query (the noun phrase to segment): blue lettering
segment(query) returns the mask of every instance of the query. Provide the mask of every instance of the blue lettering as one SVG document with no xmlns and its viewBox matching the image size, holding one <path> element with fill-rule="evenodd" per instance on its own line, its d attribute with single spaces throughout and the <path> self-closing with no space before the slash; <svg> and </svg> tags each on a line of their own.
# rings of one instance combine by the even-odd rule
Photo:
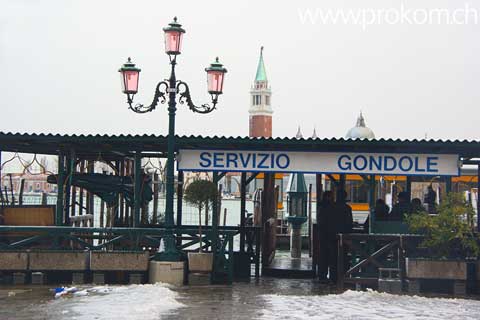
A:
<svg viewBox="0 0 480 320">
<path fill-rule="evenodd" d="M 421 169 L 419 163 L 419 157 L 415 157 L 415 171 L 418 172 L 425 172 L 425 169 Z"/>
<path fill-rule="evenodd" d="M 260 158 L 260 160 L 258 164 L 258 168 L 263 169 L 267 169 L 270 168 L 266 165 L 264 165 L 269 156 L 269 154 L 263 153 L 259 153 L 258 155 Z"/>
<path fill-rule="evenodd" d="M 396 167 L 397 163 L 395 158 L 391 156 L 385 156 L 384 159 L 384 170 L 387 171 L 393 171 Z M 389 165 L 389 159 L 392 162 L 390 166 Z"/>
<path fill-rule="evenodd" d="M 228 153 L 226 157 L 226 167 L 228 168 L 232 167 L 237 168 L 238 166 L 237 159 L 238 161 L 238 155 L 234 153 Z M 232 163 L 234 165 L 229 165 Z"/>
<path fill-rule="evenodd" d="M 435 168 L 433 167 L 438 165 L 438 162 L 435 161 L 439 159 L 438 157 L 427 157 L 427 169 L 426 167 L 427 172 L 438 172 L 438 168 Z"/>
<path fill-rule="evenodd" d="M 367 160 L 365 156 L 359 155 L 354 158 L 353 164 L 355 169 L 360 171 L 364 170 L 367 166 L 368 165 Z M 360 167 L 359 163 L 359 159 L 363 161 L 363 163 Z"/>
<path fill-rule="evenodd" d="M 399 167 L 402 171 L 406 172 L 411 170 L 413 166 L 413 162 L 411 158 L 407 156 L 404 156 L 399 159 Z M 407 161 L 407 165 L 405 168 L 405 159 Z"/>
<path fill-rule="evenodd" d="M 369 170 L 373 171 L 374 170 L 373 165 L 375 165 L 377 171 L 378 170 L 382 171 L 382 156 L 380 156 L 377 158 L 373 157 L 375 156 L 370 156 L 369 159 Z"/>
<path fill-rule="evenodd" d="M 338 158 L 338 167 L 343 170 L 351 170 L 351 157 L 347 155 L 343 155 Z M 343 159 L 345 159 L 348 161 L 344 161 L 342 162 Z"/>
<path fill-rule="evenodd" d="M 218 168 L 223 168 L 224 166 L 223 162 L 224 160 L 223 155 L 224 157 L 224 153 L 214 153 L 213 160 L 213 167 Z"/>
<path fill-rule="evenodd" d="M 290 164 L 290 160 L 287 154 L 279 154 L 276 159 L 276 166 L 281 169 L 286 169 Z M 280 162 L 282 158 L 284 159 L 284 163 L 282 165 L 281 162 Z"/>
<path fill-rule="evenodd" d="M 273 154 L 271 154 L 270 159 L 270 168 L 271 168 L 273 169 L 275 165 L 275 155 Z"/>
<path fill-rule="evenodd" d="M 241 165 L 244 167 L 242 168 L 247 168 L 250 161 L 251 155 L 252 154 L 248 153 L 246 158 L 244 158 L 244 154 L 242 153 L 238 154 L 240 155 L 240 159 Z"/>
<path fill-rule="evenodd" d="M 211 165 L 211 154 L 208 152 L 202 152 L 200 155 L 201 162 L 200 160 L 199 165 L 204 168 L 210 167 Z"/>
</svg>

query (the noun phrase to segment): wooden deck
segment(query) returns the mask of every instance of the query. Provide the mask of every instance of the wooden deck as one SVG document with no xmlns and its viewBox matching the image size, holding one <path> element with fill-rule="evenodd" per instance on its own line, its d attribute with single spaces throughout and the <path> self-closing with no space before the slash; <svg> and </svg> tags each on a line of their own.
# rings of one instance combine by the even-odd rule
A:
<svg viewBox="0 0 480 320">
<path fill-rule="evenodd" d="M 312 259 L 304 257 L 295 259 L 288 257 L 282 257 L 278 258 L 275 258 L 270 265 L 263 268 L 262 276 L 268 276 L 284 278 L 314 278 L 315 274 L 312 268 Z"/>
</svg>

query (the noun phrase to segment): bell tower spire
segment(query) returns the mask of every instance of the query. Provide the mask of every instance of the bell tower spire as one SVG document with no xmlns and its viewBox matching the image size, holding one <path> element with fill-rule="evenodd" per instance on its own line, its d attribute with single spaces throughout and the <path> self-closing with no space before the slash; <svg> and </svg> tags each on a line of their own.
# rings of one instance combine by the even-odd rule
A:
<svg viewBox="0 0 480 320">
<path fill-rule="evenodd" d="M 272 117 L 273 111 L 271 107 L 271 90 L 269 86 L 263 57 L 263 45 L 260 49 L 260 55 L 254 82 L 250 92 L 251 96 L 251 105 L 249 111 L 249 137 L 272 137 Z"/>
</svg>

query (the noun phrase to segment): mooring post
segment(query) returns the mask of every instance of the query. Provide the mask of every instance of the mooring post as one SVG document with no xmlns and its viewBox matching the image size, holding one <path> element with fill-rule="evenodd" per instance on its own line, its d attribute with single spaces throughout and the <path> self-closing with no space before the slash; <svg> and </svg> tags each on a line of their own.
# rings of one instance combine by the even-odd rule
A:
<svg viewBox="0 0 480 320">
<path fill-rule="evenodd" d="M 241 174 L 240 193 L 240 252 L 245 252 L 246 232 L 245 234 L 246 218 L 246 181 L 247 179 L 246 172 L 242 172 Z"/>
<path fill-rule="evenodd" d="M 134 208 L 133 227 L 138 227 L 140 223 L 141 198 L 141 186 L 142 182 L 141 173 L 141 152 L 137 151 L 135 154 L 134 163 Z"/>
<path fill-rule="evenodd" d="M 65 181 L 64 154 L 61 149 L 58 156 L 58 163 L 57 186 L 57 190 L 58 188 L 57 195 L 56 210 L 55 225 L 60 227 L 63 223 L 64 203 L 64 185 Z"/>
<path fill-rule="evenodd" d="M 344 271 L 344 254 L 343 235 L 341 234 L 340 233 L 337 237 L 338 250 L 337 251 L 338 256 L 337 257 L 337 284 L 339 289 L 342 290 L 344 289 L 345 269 Z"/>
<path fill-rule="evenodd" d="M 20 179 L 20 188 L 18 198 L 18 203 L 19 205 L 23 205 L 23 195 L 24 191 L 25 179 L 21 178 L 23 179 Z"/>
</svg>

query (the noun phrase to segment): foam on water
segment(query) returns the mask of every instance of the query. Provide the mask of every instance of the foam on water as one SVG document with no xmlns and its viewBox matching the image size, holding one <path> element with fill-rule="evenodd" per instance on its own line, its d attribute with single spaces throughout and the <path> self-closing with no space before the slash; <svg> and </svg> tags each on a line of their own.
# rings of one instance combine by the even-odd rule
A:
<svg viewBox="0 0 480 320">
<path fill-rule="evenodd" d="M 480 301 L 459 299 L 432 298 L 413 296 L 405 296 L 394 295 L 372 291 L 363 292 L 347 291 L 342 294 L 333 294 L 318 296 L 261 295 L 267 306 L 262 312 L 261 319 L 317 319 L 321 320 L 332 319 L 378 320 L 383 319 L 406 319 L 437 320 L 441 319 L 456 320 L 471 320 L 480 318 Z"/>
<path fill-rule="evenodd" d="M 115 286 L 111 287 L 105 286 L 88 289 L 88 293 L 84 295 L 74 295 L 70 297 L 58 299 L 51 302 L 47 307 L 49 316 L 53 319 L 85 320 L 96 319 L 129 319 L 156 320 L 176 309 L 181 308 L 183 305 L 176 300 L 177 294 L 165 285 L 159 284 L 153 285 L 143 285 Z"/>
</svg>

